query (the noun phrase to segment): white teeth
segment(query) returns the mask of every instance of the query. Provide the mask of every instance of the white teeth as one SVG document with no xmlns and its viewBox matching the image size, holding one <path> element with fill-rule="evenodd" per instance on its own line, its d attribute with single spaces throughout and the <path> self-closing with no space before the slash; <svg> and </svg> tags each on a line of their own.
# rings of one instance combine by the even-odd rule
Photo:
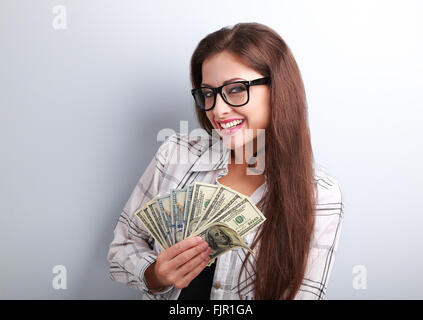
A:
<svg viewBox="0 0 423 320">
<path fill-rule="evenodd" d="M 221 126 L 225 129 L 226 129 L 236 126 L 242 122 L 244 120 L 236 120 L 232 121 L 228 123 L 221 123 Z"/>
</svg>

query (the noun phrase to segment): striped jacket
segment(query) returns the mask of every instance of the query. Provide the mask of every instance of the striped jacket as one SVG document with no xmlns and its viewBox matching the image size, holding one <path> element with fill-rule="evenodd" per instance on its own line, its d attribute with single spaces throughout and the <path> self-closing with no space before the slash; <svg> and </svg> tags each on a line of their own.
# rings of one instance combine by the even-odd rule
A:
<svg viewBox="0 0 423 320">
<path fill-rule="evenodd" d="M 144 272 L 148 266 L 154 262 L 161 249 L 134 214 L 135 211 L 158 194 L 164 194 L 173 188 L 182 188 L 197 181 L 206 183 L 219 184 L 217 180 L 228 172 L 227 168 L 230 157 L 230 149 L 226 148 L 221 139 L 198 137 L 193 137 L 187 134 L 175 133 L 167 138 L 161 145 L 139 180 L 125 205 L 114 229 L 114 237 L 111 243 L 107 257 L 110 264 L 110 276 L 112 280 L 123 283 L 140 291 L 142 299 L 177 299 L 182 290 L 171 286 L 161 291 L 151 292 L 147 286 L 144 277 Z M 314 182 L 317 186 L 318 196 L 315 213 L 315 225 L 304 279 L 295 299 L 323 299 L 326 293 L 329 277 L 334 263 L 343 217 L 342 195 L 338 182 L 321 168 L 314 168 Z M 241 298 L 238 294 L 238 278 L 242 263 L 246 255 L 244 249 L 238 248 L 227 252 L 217 258 L 210 299 L 254 299 L 255 265 L 251 254 L 239 282 Z M 255 205 L 260 200 L 265 190 L 266 181 L 250 197 Z M 256 230 L 243 237 L 247 245 L 251 245 Z M 181 161 L 181 155 L 189 155 L 190 161 Z"/>
</svg>

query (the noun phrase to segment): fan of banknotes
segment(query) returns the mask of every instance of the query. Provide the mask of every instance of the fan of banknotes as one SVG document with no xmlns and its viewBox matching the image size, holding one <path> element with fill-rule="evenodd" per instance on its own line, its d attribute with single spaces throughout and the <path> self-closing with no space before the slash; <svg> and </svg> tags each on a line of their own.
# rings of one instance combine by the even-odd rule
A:
<svg viewBox="0 0 423 320">
<path fill-rule="evenodd" d="M 251 200 L 251 198 L 221 184 L 211 184 L 196 182 L 181 189 L 170 189 L 166 195 L 158 195 L 145 204 L 134 213 L 162 248 L 166 249 L 178 242 L 188 237 L 199 236 L 208 243 L 211 249 L 209 267 L 218 256 L 231 249 L 241 247 L 253 253 L 243 240 L 244 236 L 256 228 L 266 220 L 264 216 Z"/>
</svg>

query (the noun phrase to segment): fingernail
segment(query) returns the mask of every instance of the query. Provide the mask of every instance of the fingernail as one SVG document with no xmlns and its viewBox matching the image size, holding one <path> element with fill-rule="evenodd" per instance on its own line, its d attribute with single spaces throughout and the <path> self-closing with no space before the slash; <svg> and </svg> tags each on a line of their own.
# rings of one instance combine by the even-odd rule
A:
<svg viewBox="0 0 423 320">
<path fill-rule="evenodd" d="M 200 242 L 202 240 L 201 237 L 197 236 L 195 238 L 194 236 L 194 241 L 196 244 Z"/>
<path fill-rule="evenodd" d="M 205 251 L 208 247 L 208 244 L 206 243 L 201 245 L 201 249 Z"/>
</svg>

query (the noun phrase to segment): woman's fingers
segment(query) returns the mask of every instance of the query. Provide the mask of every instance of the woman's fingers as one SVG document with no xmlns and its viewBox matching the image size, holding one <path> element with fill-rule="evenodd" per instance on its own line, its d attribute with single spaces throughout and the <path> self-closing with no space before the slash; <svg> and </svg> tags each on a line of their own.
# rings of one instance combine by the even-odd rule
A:
<svg viewBox="0 0 423 320">
<path fill-rule="evenodd" d="M 197 245 L 188 249 L 176 256 L 170 261 L 169 262 L 169 266 L 172 270 L 176 270 L 186 263 L 191 260 L 198 255 L 199 255 L 205 251 L 209 248 L 207 242 L 203 241 Z"/>
<path fill-rule="evenodd" d="M 177 275 L 178 278 L 182 278 L 193 270 L 204 261 L 209 259 L 209 255 L 211 251 L 211 248 L 206 249 L 208 250 L 203 251 L 199 254 L 185 263 L 176 271 Z"/>
<path fill-rule="evenodd" d="M 161 283 L 172 284 L 176 286 L 180 283 L 186 283 L 186 279 L 190 279 L 187 284 L 192 280 L 193 271 L 201 267 L 198 272 L 193 277 L 197 276 L 205 266 L 204 262 L 209 260 L 210 249 L 207 242 L 202 240 L 201 237 L 193 237 L 182 240 L 171 247 L 163 251 L 158 255 L 154 269 L 157 276 Z M 187 275 L 191 275 L 188 278 Z"/>
<path fill-rule="evenodd" d="M 181 241 L 172 246 L 163 252 L 163 256 L 164 260 L 170 260 L 177 256 L 181 253 L 192 247 L 196 246 L 202 241 L 201 237 L 191 237 L 193 238 L 188 238 Z"/>
<path fill-rule="evenodd" d="M 183 277 L 179 277 L 177 281 L 175 281 L 174 286 L 177 288 L 181 289 L 187 287 L 192 280 L 200 274 L 200 273 L 206 266 L 209 261 L 209 257 L 206 257 L 208 258 L 202 260 L 197 266 L 184 276 Z"/>
</svg>

